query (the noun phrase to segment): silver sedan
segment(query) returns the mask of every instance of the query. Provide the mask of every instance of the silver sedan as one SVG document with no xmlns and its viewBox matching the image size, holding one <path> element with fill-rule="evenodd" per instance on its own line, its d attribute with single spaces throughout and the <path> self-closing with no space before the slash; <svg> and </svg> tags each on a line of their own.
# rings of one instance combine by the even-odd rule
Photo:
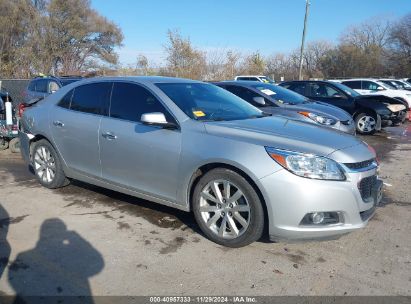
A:
<svg viewBox="0 0 411 304">
<path fill-rule="evenodd" d="M 156 77 L 91 78 L 66 86 L 26 110 L 22 118 L 21 143 L 23 157 L 33 168 L 39 183 L 48 188 L 57 188 L 67 185 L 70 179 L 75 179 L 187 211 L 192 211 L 203 233 L 214 242 L 231 247 L 244 246 L 259 239 L 267 230 L 271 239 L 306 239 L 335 237 L 365 226 L 381 199 L 381 182 L 377 176 L 377 164 L 373 150 L 366 144 L 352 136 L 313 124 L 280 117 L 270 117 L 248 103 L 227 91 L 211 84 L 182 79 Z"/>
</svg>

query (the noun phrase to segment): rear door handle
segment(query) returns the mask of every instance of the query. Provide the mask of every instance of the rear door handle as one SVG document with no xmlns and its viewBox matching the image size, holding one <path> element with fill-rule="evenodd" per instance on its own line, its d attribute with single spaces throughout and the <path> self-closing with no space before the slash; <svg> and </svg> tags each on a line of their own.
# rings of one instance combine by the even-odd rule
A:
<svg viewBox="0 0 411 304">
<path fill-rule="evenodd" d="M 64 127 L 64 123 L 60 121 L 54 121 L 53 124 L 54 126 L 59 127 Z"/>
<path fill-rule="evenodd" d="M 117 136 L 110 132 L 106 132 L 102 134 L 102 137 L 108 140 L 113 140 L 117 139 Z"/>
</svg>

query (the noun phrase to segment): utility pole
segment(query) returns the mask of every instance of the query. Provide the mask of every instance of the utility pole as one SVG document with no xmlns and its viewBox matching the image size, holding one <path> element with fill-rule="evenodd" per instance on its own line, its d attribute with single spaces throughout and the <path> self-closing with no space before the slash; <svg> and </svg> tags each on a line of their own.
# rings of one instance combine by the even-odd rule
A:
<svg viewBox="0 0 411 304">
<path fill-rule="evenodd" d="M 304 21 L 304 25 L 302 38 L 300 54 L 299 74 L 299 80 L 302 80 L 302 74 L 303 60 L 304 46 L 306 33 L 307 21 L 309 12 L 309 8 L 310 4 L 309 0 L 306 0 L 306 8 Z"/>
</svg>

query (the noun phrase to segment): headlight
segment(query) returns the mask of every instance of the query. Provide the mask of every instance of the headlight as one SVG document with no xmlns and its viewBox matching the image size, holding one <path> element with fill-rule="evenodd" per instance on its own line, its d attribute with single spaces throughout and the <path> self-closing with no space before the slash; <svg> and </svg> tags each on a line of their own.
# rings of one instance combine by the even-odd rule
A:
<svg viewBox="0 0 411 304">
<path fill-rule="evenodd" d="M 336 124 L 337 121 L 334 119 L 324 116 L 316 114 L 309 112 L 298 112 L 298 113 L 307 117 L 320 124 L 327 125 L 332 125 Z"/>
<path fill-rule="evenodd" d="M 345 180 L 346 177 L 342 169 L 337 162 L 328 158 L 314 155 L 295 152 L 266 147 L 266 150 L 270 157 L 286 169 L 291 172 L 299 176 L 307 178 L 327 180 Z"/>
</svg>

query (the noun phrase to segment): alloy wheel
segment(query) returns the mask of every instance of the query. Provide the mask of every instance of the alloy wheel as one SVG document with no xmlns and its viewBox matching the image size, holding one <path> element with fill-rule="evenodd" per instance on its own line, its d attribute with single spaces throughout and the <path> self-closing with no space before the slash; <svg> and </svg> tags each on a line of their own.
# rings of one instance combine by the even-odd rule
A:
<svg viewBox="0 0 411 304">
<path fill-rule="evenodd" d="M 233 239 L 242 235 L 247 229 L 250 223 L 251 215 L 250 206 L 245 196 L 238 186 L 227 180 L 212 180 L 202 189 L 200 199 L 200 214 L 207 227 L 215 234 L 224 239 Z"/>
<path fill-rule="evenodd" d="M 357 123 L 358 127 L 358 129 L 362 132 L 366 133 L 370 132 L 374 130 L 376 126 L 376 120 L 371 116 L 364 116 L 360 118 Z"/>
<path fill-rule="evenodd" d="M 43 146 L 39 146 L 36 150 L 34 154 L 34 168 L 36 173 L 40 179 L 44 182 L 48 183 L 52 183 L 56 174 L 56 167 L 55 160 L 50 151 L 47 147 Z"/>
</svg>

